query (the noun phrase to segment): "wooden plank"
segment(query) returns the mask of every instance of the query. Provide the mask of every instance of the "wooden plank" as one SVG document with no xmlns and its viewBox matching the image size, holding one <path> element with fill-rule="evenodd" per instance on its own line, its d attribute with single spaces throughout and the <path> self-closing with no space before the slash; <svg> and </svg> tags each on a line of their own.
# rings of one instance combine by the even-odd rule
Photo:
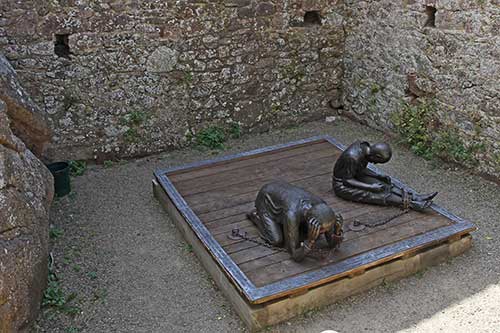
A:
<svg viewBox="0 0 500 333">
<path fill-rule="evenodd" d="M 324 140 L 309 142 L 301 145 L 288 147 L 276 151 L 271 151 L 251 156 L 246 156 L 242 158 L 237 158 L 221 163 L 213 163 L 196 168 L 197 167 L 169 173 L 169 178 L 175 183 L 179 182 L 183 180 L 202 177 L 206 177 L 214 174 L 268 162 L 290 157 L 306 154 L 320 150 L 328 149 L 332 149 L 333 147 L 330 143 Z"/>
<path fill-rule="evenodd" d="M 247 176 L 239 177 L 237 183 L 230 183 L 230 181 L 219 187 L 213 186 L 207 191 L 200 191 L 190 194 L 185 191 L 182 192 L 185 199 L 191 206 L 195 206 L 201 203 L 206 203 L 211 201 L 215 201 L 253 191 L 257 193 L 263 185 L 278 179 L 293 183 L 301 180 L 319 176 L 323 176 L 325 180 L 330 179 L 331 183 L 333 161 L 330 157 L 315 161 L 318 165 L 314 165 L 312 162 L 302 163 L 301 169 L 289 168 L 280 173 L 278 172 L 253 179 L 249 179 Z"/>
<path fill-rule="evenodd" d="M 239 242 L 238 242 L 224 246 L 224 250 L 229 254 L 242 250 L 253 247 L 258 246 L 258 245 L 252 242 L 248 241 L 241 241 Z M 253 239 L 258 239 L 261 237 L 257 236 L 254 236 Z"/>
<path fill-rule="evenodd" d="M 239 222 L 243 221 L 247 219 L 246 215 L 247 211 L 241 211 L 241 212 L 235 215 L 234 215 L 219 219 L 205 222 L 206 221 L 202 221 L 206 227 L 210 230 L 214 228 Z"/>
<path fill-rule="evenodd" d="M 413 220 L 397 227 L 379 231 L 343 243 L 332 258 L 321 263 L 321 266 L 323 266 L 346 259 L 391 243 L 392 243 L 447 225 L 440 219 L 431 216 L 421 220 Z M 316 260 L 307 258 L 299 264 L 291 259 L 250 271 L 244 271 L 249 279 L 257 286 L 263 286 L 281 280 L 286 277 L 290 277 L 298 274 L 302 274 L 310 270 L 319 268 Z M 363 268 L 364 264 L 361 264 L 359 268 Z"/>
<path fill-rule="evenodd" d="M 250 249 L 247 249 L 243 251 L 238 251 L 231 254 L 231 257 L 235 263 L 239 264 L 254 260 L 255 259 L 263 257 L 279 252 L 275 249 L 273 249 L 261 246 L 262 247 L 254 247 Z"/>
<path fill-rule="evenodd" d="M 221 177 L 230 178 L 236 175 L 241 174 L 241 170 L 262 170 L 264 171 L 270 168 L 263 169 L 262 166 L 269 167 L 280 165 L 288 165 L 292 166 L 296 163 L 305 160 L 316 160 L 322 158 L 329 157 L 336 158 L 340 153 L 326 143 L 320 146 L 321 149 L 314 149 L 310 150 L 304 147 L 303 151 L 285 156 L 280 157 L 275 155 L 268 155 L 272 157 L 265 160 L 261 159 L 248 159 L 242 162 L 235 161 L 222 167 L 215 167 L 209 171 L 213 172 L 208 175 L 199 175 L 196 169 L 191 172 L 186 172 L 181 179 L 175 179 L 178 177 L 172 177 L 173 183 L 177 185 L 180 184 L 186 184 L 186 182 L 191 180 L 198 181 L 208 178 L 216 179 L 220 179 Z"/>
<path fill-rule="evenodd" d="M 197 214 L 199 218 L 204 224 L 208 224 L 208 222 L 212 222 L 220 219 L 233 217 L 236 216 L 241 216 L 243 212 L 249 212 L 254 209 L 254 201 L 250 201 L 245 203 L 215 211 L 207 212 L 208 213 Z"/>
<path fill-rule="evenodd" d="M 355 232 L 351 231 L 347 232 L 344 236 L 344 242 L 345 242 L 380 231 L 389 229 L 411 221 L 427 218 L 431 216 L 442 221 L 446 224 L 446 219 L 442 219 L 441 217 L 436 214 L 422 214 L 415 212 L 410 212 L 392 220 L 385 224 L 379 226 L 373 227 L 365 227 L 365 229 L 359 232 Z M 374 213 L 371 210 L 371 212 L 357 216 L 351 218 L 346 220 L 349 222 L 355 219 L 362 221 L 365 216 L 369 216 Z"/>
<path fill-rule="evenodd" d="M 334 150 L 327 149 L 319 151 L 313 152 L 305 156 L 303 155 L 294 156 L 280 160 L 273 161 L 227 171 L 228 172 L 214 174 L 209 177 L 190 178 L 182 181 L 178 181 L 174 183 L 175 187 L 185 196 L 207 191 L 213 188 L 217 188 L 239 183 L 243 179 L 247 181 L 273 177 L 290 171 L 290 170 L 299 172 L 316 161 L 321 160 L 331 168 L 333 168 L 333 164 L 337 155 Z"/>
</svg>

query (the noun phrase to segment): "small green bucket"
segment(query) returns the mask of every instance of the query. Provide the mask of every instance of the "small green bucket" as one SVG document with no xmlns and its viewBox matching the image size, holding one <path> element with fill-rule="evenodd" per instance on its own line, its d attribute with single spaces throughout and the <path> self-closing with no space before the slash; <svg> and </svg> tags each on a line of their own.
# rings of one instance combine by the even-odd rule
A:
<svg viewBox="0 0 500 333">
<path fill-rule="evenodd" d="M 65 162 L 50 163 L 47 167 L 52 174 L 54 178 L 55 193 L 57 197 L 63 197 L 71 192 L 70 179 L 70 168 L 69 163 Z"/>
</svg>

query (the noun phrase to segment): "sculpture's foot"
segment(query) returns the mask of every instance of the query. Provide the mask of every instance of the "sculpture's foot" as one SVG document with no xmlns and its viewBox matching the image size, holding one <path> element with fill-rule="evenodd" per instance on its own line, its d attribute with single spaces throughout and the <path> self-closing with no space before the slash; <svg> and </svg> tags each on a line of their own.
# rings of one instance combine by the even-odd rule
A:
<svg viewBox="0 0 500 333">
<path fill-rule="evenodd" d="M 426 194 L 413 194 L 413 199 L 414 197 L 415 201 L 430 201 L 439 193 L 437 192 L 432 192 L 434 193 Z"/>
<path fill-rule="evenodd" d="M 417 211 L 422 211 L 431 206 L 432 202 L 433 201 L 411 201 L 410 204 L 410 208 Z"/>
</svg>

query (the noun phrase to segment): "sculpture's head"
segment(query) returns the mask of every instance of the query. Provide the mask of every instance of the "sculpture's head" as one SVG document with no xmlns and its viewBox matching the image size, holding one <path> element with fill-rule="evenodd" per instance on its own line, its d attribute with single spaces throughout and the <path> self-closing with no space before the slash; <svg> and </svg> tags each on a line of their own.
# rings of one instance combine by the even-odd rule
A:
<svg viewBox="0 0 500 333">
<path fill-rule="evenodd" d="M 377 163 L 385 163 L 389 161 L 392 156 L 392 152 L 391 148 L 388 144 L 384 143 L 377 143 L 368 146 L 368 151 L 367 158 L 368 162 Z"/>
</svg>

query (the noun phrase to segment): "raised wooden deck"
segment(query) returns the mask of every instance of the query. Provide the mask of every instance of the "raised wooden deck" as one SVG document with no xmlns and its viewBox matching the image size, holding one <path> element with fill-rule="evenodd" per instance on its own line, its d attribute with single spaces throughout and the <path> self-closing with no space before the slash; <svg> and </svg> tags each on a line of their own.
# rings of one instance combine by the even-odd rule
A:
<svg viewBox="0 0 500 333">
<path fill-rule="evenodd" d="M 470 246 L 470 232 L 474 230 L 474 226 L 435 205 L 426 213 L 411 212 L 394 219 L 386 224 L 357 232 L 347 231 L 343 242 L 338 250 L 323 259 L 309 257 L 300 263 L 293 262 L 288 253 L 278 251 L 244 240 L 231 240 L 228 236 L 233 228 L 238 228 L 254 239 L 259 239 L 258 231 L 246 217 L 246 213 L 253 209 L 256 195 L 259 189 L 269 181 L 280 179 L 304 188 L 320 196 L 336 211 L 342 213 L 346 225 L 355 218 L 361 221 L 383 220 L 398 213 L 400 209 L 352 203 L 336 197 L 331 190 L 332 166 L 344 147 L 329 137 L 317 137 L 310 139 L 171 169 L 156 171 L 154 180 L 155 194 L 166 208 L 211 273 L 225 276 L 216 278 L 222 290 L 229 288 L 231 292 L 225 291 L 244 320 L 253 328 L 259 328 L 287 318 L 303 310 L 310 304 L 328 304 L 323 301 L 311 299 L 306 293 L 319 286 L 339 283 L 343 277 L 356 278 L 358 282 L 368 277 L 360 275 L 372 268 L 386 266 L 376 275 L 378 279 L 395 275 L 386 271 L 389 264 L 394 266 L 396 259 L 402 258 L 397 267 L 406 267 L 404 276 L 442 257 L 459 254 Z M 344 294 L 349 295 L 366 286 L 360 286 L 328 296 L 331 302 Z M 268 312 L 285 299 L 289 299 L 281 311 L 275 312 L 271 318 Z M 300 299 L 310 299 L 290 308 L 290 297 L 301 295 Z M 432 260 L 413 262 L 424 251 Z M 440 243 L 446 247 L 446 251 L 435 252 Z M 397 179 L 392 181 L 404 187 Z M 407 267 L 409 259 L 412 263 L 411 268 Z M 451 250 L 450 243 L 456 243 Z"/>
</svg>

